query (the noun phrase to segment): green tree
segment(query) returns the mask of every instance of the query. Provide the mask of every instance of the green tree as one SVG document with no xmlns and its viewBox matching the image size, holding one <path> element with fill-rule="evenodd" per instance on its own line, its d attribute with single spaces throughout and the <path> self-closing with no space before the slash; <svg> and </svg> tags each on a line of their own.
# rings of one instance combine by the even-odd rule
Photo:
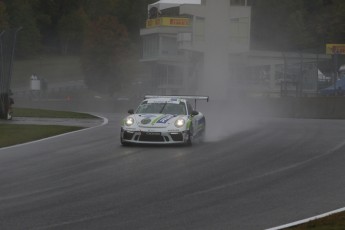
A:
<svg viewBox="0 0 345 230">
<path fill-rule="evenodd" d="M 128 50 L 128 34 L 126 28 L 118 22 L 117 18 L 110 16 L 103 16 L 105 17 L 100 17 L 95 21 L 90 23 L 83 48 L 82 61 L 82 67 L 85 77 L 85 81 L 88 87 L 94 90 L 112 93 L 115 89 L 121 76 L 121 61 L 126 58 Z"/>
<path fill-rule="evenodd" d="M 85 19 L 94 21 L 101 17 L 110 16 L 116 17 L 122 25 L 126 27 L 128 33 L 133 45 L 138 44 L 140 39 L 139 30 L 144 26 L 147 15 L 147 4 L 157 1 L 155 0 L 62 0 L 2 0 L 0 8 L 0 23 L 6 23 L 6 15 L 1 13 L 8 13 L 8 25 L 12 27 L 24 27 L 20 33 L 18 39 L 18 52 L 23 56 L 29 56 L 39 51 L 46 52 L 61 53 L 61 49 L 65 53 L 76 53 L 80 52 L 80 45 L 84 39 Z M 80 13 L 83 8 L 85 13 Z M 4 12 L 4 6 L 8 9 Z"/>
<path fill-rule="evenodd" d="M 81 45 L 83 42 L 85 32 L 87 28 L 88 18 L 83 8 L 78 9 L 80 10 L 62 16 L 58 24 L 58 32 L 60 43 L 62 53 L 65 54 L 69 53 L 71 50 L 75 52 L 81 49 Z"/>
<path fill-rule="evenodd" d="M 309 48 L 313 48 L 317 46 L 315 39 L 312 35 L 311 28 L 307 26 L 306 15 L 302 10 L 297 10 L 294 12 L 292 12 L 287 20 L 286 36 L 287 36 L 289 42 L 284 46 L 286 46 L 288 50 L 304 50 Z"/>
<path fill-rule="evenodd" d="M 17 40 L 17 48 L 16 55 L 24 57 L 32 55 L 38 52 L 41 47 L 40 44 L 41 44 L 40 39 L 41 39 L 40 32 L 37 26 L 35 18 L 35 14 L 32 7 L 36 2 L 36 0 L 12 0 L 7 2 L 9 17 L 10 27 L 17 28 L 22 27 L 22 30 L 21 30 Z"/>
<path fill-rule="evenodd" d="M 8 20 L 8 16 L 7 12 L 6 5 L 4 2 L 0 1 L 0 31 L 1 31 L 8 28 L 9 24 Z"/>
<path fill-rule="evenodd" d="M 324 49 L 326 43 L 344 43 L 345 31 L 345 1 L 341 0 L 278 0 L 253 0 L 252 13 L 252 48 L 257 49 L 268 49 L 289 51 L 304 50 L 314 50 L 320 52 Z"/>
<path fill-rule="evenodd" d="M 127 28 L 129 32 L 129 35 L 132 41 L 137 42 L 140 38 L 140 34 L 139 36 L 140 29 L 144 27 L 147 17 L 148 11 L 147 13 L 147 8 L 148 4 L 158 1 L 156 0 L 118 0 L 117 5 L 114 12 L 115 16 L 119 18 L 119 21 L 124 24 Z"/>
<path fill-rule="evenodd" d="M 319 42 L 324 44 L 329 43 L 345 43 L 345 5 L 345 1 L 337 0 L 327 2 L 327 4 L 323 4 L 323 6 L 317 13 L 313 19 L 314 22 L 313 27 L 315 34 L 319 41 Z"/>
<path fill-rule="evenodd" d="M 157 0 L 104 0 L 85 0 L 84 6 L 89 17 L 94 20 L 101 16 L 110 15 L 117 17 L 120 22 L 127 28 L 129 35 L 130 39 L 136 42 L 139 40 L 139 32 L 140 28 L 144 26 L 147 16 L 147 5 L 150 3 L 156 2 Z"/>
<path fill-rule="evenodd" d="M 84 3 L 84 7 L 87 14 L 90 18 L 92 20 L 96 20 L 100 17 L 102 17 L 108 15 L 116 16 L 114 13 L 118 5 L 118 1 L 120 0 L 85 0 Z"/>
<path fill-rule="evenodd" d="M 36 20 L 40 31 L 42 35 L 42 44 L 46 47 L 55 52 L 60 52 L 61 48 L 60 43 L 61 45 L 60 38 L 62 30 L 61 25 L 61 19 L 63 18 L 70 17 L 83 7 L 83 0 L 37 0 L 37 4 L 35 4 L 34 8 Z M 65 25 L 68 27 L 71 25 Z M 66 19 L 62 20 L 65 21 Z"/>
<path fill-rule="evenodd" d="M 300 6 L 302 0 L 297 0 L 293 1 L 289 0 L 282 0 L 278 1 L 274 0 L 258 0 L 254 2 L 252 12 L 252 43 L 254 48 L 258 48 L 280 50 L 285 50 L 292 46 L 290 43 L 289 38 L 287 31 L 288 25 L 288 19 L 292 17 L 289 16 L 297 10 L 296 5 Z"/>
</svg>

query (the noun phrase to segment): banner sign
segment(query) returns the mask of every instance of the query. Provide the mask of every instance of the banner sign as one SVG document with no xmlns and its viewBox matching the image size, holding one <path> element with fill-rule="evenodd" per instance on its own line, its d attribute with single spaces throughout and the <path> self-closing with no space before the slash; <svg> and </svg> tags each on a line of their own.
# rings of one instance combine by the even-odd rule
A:
<svg viewBox="0 0 345 230">
<path fill-rule="evenodd" d="M 190 24 L 189 18 L 179 18 L 163 17 L 159 17 L 161 18 L 149 19 L 146 22 L 146 28 L 149 28 L 161 26 L 165 26 L 184 27 L 188 27 Z"/>
<path fill-rule="evenodd" d="M 345 54 L 345 44 L 326 44 L 326 54 L 330 55 L 339 54 Z"/>
</svg>

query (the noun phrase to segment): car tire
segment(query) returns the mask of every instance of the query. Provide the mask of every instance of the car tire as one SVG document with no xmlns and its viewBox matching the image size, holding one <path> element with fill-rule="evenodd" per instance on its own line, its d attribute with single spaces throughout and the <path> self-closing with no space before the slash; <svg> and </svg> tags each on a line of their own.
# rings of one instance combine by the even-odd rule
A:
<svg viewBox="0 0 345 230">
<path fill-rule="evenodd" d="M 124 142 L 122 139 L 122 137 L 120 141 L 122 146 L 128 146 L 131 145 L 127 142 Z"/>
<path fill-rule="evenodd" d="M 124 141 L 123 140 L 122 136 L 122 132 L 120 132 L 120 142 L 122 146 L 127 146 L 130 144 Z"/>
<path fill-rule="evenodd" d="M 192 146 L 193 142 L 193 127 L 191 124 L 188 134 L 188 138 L 186 143 L 188 146 Z"/>
<path fill-rule="evenodd" d="M 205 120 L 204 129 L 201 134 L 200 141 L 201 142 L 205 142 L 206 130 L 206 122 Z"/>
</svg>

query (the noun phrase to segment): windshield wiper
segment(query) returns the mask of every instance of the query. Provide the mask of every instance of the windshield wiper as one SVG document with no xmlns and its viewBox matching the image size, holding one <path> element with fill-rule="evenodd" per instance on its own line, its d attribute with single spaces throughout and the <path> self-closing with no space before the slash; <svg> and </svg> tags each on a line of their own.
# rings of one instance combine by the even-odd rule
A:
<svg viewBox="0 0 345 230">
<path fill-rule="evenodd" d="M 165 102 L 162 108 L 159 113 L 162 113 L 167 104 L 167 102 Z"/>
</svg>

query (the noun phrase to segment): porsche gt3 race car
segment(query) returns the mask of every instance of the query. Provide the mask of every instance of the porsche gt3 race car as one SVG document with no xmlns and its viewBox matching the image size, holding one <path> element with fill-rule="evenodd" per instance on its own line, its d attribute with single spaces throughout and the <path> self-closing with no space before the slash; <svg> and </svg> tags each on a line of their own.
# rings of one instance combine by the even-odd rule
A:
<svg viewBox="0 0 345 230">
<path fill-rule="evenodd" d="M 195 110 L 190 103 L 189 100 L 194 100 L 196 107 L 196 102 L 199 100 L 209 100 L 209 96 L 161 96 L 147 95 L 135 111 L 132 109 L 127 112 L 131 114 L 122 120 L 120 140 L 122 145 L 135 144 L 184 144 L 191 145 L 194 141 L 198 140 L 202 141 L 205 135 L 206 123 L 204 115 L 202 113 Z"/>
</svg>

